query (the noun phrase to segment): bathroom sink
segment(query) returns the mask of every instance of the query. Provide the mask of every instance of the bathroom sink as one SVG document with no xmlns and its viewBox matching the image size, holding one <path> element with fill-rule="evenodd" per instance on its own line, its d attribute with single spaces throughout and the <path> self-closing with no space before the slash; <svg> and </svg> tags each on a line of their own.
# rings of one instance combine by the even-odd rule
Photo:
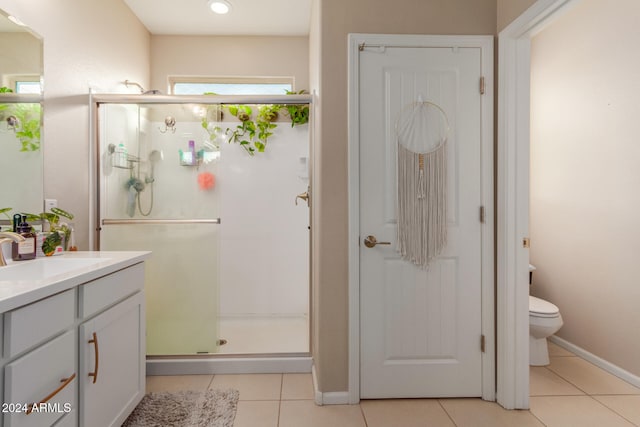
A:
<svg viewBox="0 0 640 427">
<path fill-rule="evenodd" d="M 45 280 L 60 275 L 68 273 L 98 264 L 107 260 L 104 258 L 60 258 L 48 257 L 46 258 L 38 258 L 34 260 L 13 262 L 4 267 L 0 267 L 0 281 L 32 281 Z"/>
</svg>

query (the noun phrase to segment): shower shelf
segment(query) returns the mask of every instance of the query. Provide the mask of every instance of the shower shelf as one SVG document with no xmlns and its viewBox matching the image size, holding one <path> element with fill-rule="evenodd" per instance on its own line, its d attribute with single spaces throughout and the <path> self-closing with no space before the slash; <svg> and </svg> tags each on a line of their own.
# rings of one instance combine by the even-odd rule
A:
<svg viewBox="0 0 640 427">
<path fill-rule="evenodd" d="M 112 162 L 112 166 L 116 168 L 130 170 L 134 168 L 134 167 L 133 163 L 140 162 L 140 158 L 136 156 L 130 155 L 127 154 L 127 166 L 117 165 Z M 110 153 L 112 157 L 116 153 Z"/>
<path fill-rule="evenodd" d="M 140 162 L 140 158 L 136 156 L 131 155 L 127 153 L 120 153 L 116 152 L 116 145 L 112 143 L 108 145 L 108 153 L 110 156 L 111 161 L 110 162 L 113 167 L 121 169 L 128 169 L 130 170 L 134 168 L 133 163 Z M 123 155 L 126 156 L 126 166 L 121 164 L 122 158 L 118 163 L 113 161 L 115 155 L 119 156 Z"/>
</svg>

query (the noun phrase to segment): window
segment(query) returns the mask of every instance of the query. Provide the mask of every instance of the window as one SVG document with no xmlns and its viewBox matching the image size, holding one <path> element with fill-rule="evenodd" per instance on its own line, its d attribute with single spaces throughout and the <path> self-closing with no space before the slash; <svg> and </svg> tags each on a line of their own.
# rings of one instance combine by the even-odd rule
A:
<svg viewBox="0 0 640 427">
<path fill-rule="evenodd" d="M 289 91 L 293 91 L 293 78 L 289 77 L 223 78 L 187 78 L 181 77 L 170 79 L 171 90 L 173 94 L 182 95 L 199 95 L 207 93 L 214 93 L 220 95 L 284 95 Z"/>
<path fill-rule="evenodd" d="M 42 92 L 40 79 L 40 75 L 11 75 L 6 77 L 6 82 L 8 87 L 12 88 L 13 92 L 19 94 L 41 94 Z"/>
<path fill-rule="evenodd" d="M 16 81 L 15 85 L 16 89 L 16 93 L 23 94 L 41 94 L 41 89 L 40 82 L 28 81 Z"/>
</svg>

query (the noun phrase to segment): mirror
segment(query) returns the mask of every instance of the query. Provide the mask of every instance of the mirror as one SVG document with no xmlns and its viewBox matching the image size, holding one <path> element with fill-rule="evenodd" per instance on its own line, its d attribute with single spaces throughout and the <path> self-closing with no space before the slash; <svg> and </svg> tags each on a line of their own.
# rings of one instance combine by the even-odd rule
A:
<svg viewBox="0 0 640 427">
<path fill-rule="evenodd" d="M 12 208 L 11 212 L 0 214 L 1 223 L 7 225 L 7 215 L 19 212 L 40 213 L 43 209 L 43 158 L 41 126 L 42 117 L 41 100 L 41 87 L 43 64 L 43 41 L 26 27 L 18 25 L 10 20 L 4 12 L 0 11 L 0 184 L 0 209 Z"/>
</svg>

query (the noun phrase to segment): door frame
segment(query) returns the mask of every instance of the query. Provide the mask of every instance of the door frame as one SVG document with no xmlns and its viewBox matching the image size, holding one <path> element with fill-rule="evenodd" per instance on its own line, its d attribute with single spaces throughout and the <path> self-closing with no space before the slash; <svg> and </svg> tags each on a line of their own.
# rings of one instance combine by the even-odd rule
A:
<svg viewBox="0 0 640 427">
<path fill-rule="evenodd" d="M 430 47 L 441 48 L 454 47 L 481 48 L 481 72 L 485 79 L 485 92 L 481 99 L 482 118 L 481 123 L 482 140 L 481 155 L 481 202 L 485 209 L 485 221 L 482 225 L 482 276 L 481 281 L 482 291 L 482 333 L 485 337 L 485 351 L 482 355 L 482 399 L 493 401 L 496 397 L 495 377 L 495 302 L 494 285 L 495 281 L 494 268 L 494 215 L 493 146 L 494 142 L 493 69 L 493 36 L 392 35 L 374 34 L 348 34 L 348 118 L 349 122 L 348 149 L 348 174 L 349 188 L 348 195 L 349 217 L 348 229 L 349 279 L 348 301 L 349 313 L 349 362 L 348 399 L 350 404 L 357 404 L 360 400 L 360 279 L 359 244 L 360 234 L 359 151 L 360 147 L 359 138 L 359 46 L 363 43 L 370 45 L 410 47 Z"/>
<path fill-rule="evenodd" d="M 498 60 L 497 179 L 497 255 L 496 273 L 497 285 L 497 325 L 497 402 L 507 409 L 527 409 L 529 405 L 529 362 L 528 275 L 529 249 L 524 247 L 523 239 L 529 237 L 529 150 L 530 128 L 530 60 L 531 38 L 578 0 L 539 0 L 498 34 Z"/>
</svg>

